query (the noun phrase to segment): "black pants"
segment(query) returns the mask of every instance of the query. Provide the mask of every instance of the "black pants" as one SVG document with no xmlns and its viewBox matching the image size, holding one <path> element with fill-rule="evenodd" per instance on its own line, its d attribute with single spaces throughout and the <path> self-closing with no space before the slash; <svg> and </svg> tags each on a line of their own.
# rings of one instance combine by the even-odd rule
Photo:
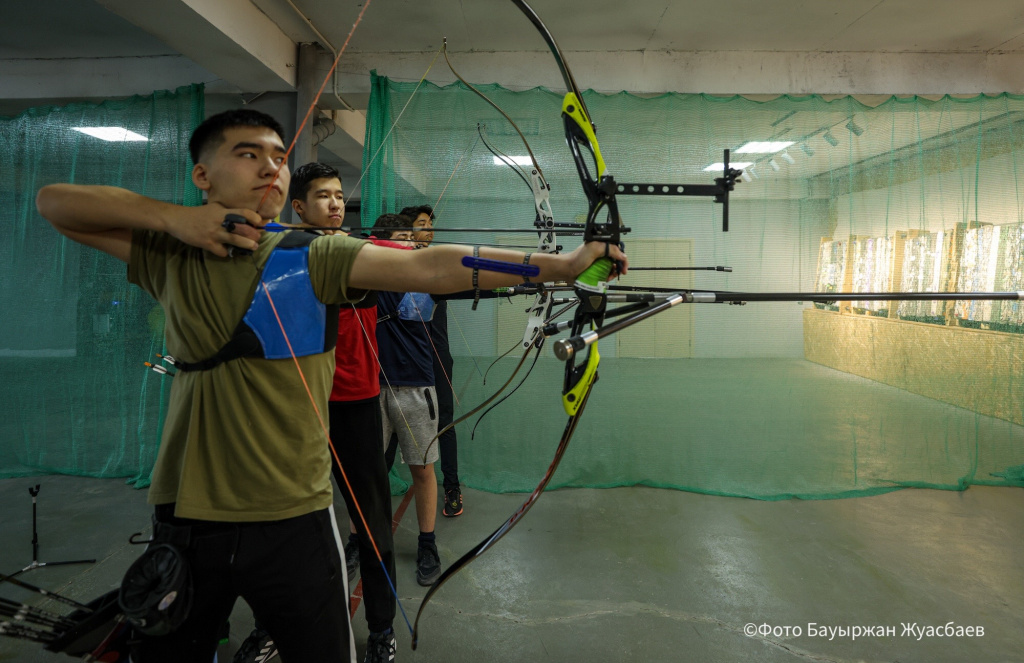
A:
<svg viewBox="0 0 1024 663">
<path fill-rule="evenodd" d="M 396 614 L 395 596 L 387 578 L 395 579 L 395 567 L 390 486 L 385 465 L 382 438 L 383 433 L 379 399 L 375 398 L 360 401 L 342 402 L 330 401 L 329 406 L 330 435 L 345 473 L 344 478 L 332 455 L 332 469 L 338 488 L 344 497 L 350 517 L 357 530 L 365 612 L 369 631 L 381 632 L 391 627 Z M 356 507 L 357 501 L 380 555 L 375 551 Z M 346 486 L 345 477 L 352 491 Z"/>
<path fill-rule="evenodd" d="M 173 542 L 183 550 L 192 574 L 194 598 L 188 618 L 175 632 L 167 636 L 143 638 L 131 655 L 137 663 L 212 661 L 218 641 L 218 635 L 239 595 L 248 603 L 262 626 L 272 633 L 283 663 L 300 663 L 306 661 L 342 662 L 350 660 L 348 600 L 343 587 L 345 568 L 335 534 L 331 511 L 324 510 L 285 520 L 249 523 L 229 523 L 173 518 L 173 505 L 158 505 L 155 512 L 154 541 Z"/>
<path fill-rule="evenodd" d="M 454 400 L 450 382 L 454 380 L 452 376 L 453 362 L 452 358 L 446 347 L 438 347 L 439 358 L 435 354 L 434 361 L 435 388 L 438 404 L 438 430 L 442 429 L 453 421 L 454 409 Z M 458 473 L 457 440 L 455 428 L 452 428 L 439 437 L 438 443 L 444 490 L 459 488 L 460 484 Z"/>
</svg>

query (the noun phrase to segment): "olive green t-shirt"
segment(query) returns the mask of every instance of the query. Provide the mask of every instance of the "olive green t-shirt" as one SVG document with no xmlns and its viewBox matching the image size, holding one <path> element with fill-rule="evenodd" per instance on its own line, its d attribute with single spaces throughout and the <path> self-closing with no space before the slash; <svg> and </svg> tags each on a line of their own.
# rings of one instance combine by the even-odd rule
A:
<svg viewBox="0 0 1024 663">
<path fill-rule="evenodd" d="M 224 521 L 258 521 L 286 519 L 329 507 L 332 502 L 329 453 L 325 433 L 293 359 L 240 358 L 204 371 L 178 372 L 173 379 L 169 406 L 148 500 L 152 504 L 176 503 L 177 517 Z M 169 355 L 189 363 L 211 358 L 227 341 L 251 304 L 258 282 L 258 272 L 285 233 L 263 233 L 254 255 L 223 258 L 184 244 L 164 232 L 134 231 L 127 278 L 158 299 L 166 314 L 165 332 Z M 346 288 L 352 263 L 365 242 L 341 235 L 317 237 L 309 246 L 309 273 L 316 297 L 327 305 L 361 300 L 364 292 Z M 334 366 L 334 353 L 330 351 L 297 359 L 325 426 Z"/>
</svg>

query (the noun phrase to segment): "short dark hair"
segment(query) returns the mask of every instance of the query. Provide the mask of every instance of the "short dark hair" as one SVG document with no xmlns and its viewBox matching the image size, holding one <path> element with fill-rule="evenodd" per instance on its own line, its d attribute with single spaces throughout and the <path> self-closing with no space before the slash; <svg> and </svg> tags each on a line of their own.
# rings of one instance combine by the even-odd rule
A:
<svg viewBox="0 0 1024 663">
<path fill-rule="evenodd" d="M 305 200 L 312 182 L 317 179 L 326 178 L 336 178 L 341 181 L 338 170 L 327 164 L 316 162 L 311 162 L 298 167 L 292 174 L 288 195 L 290 200 Z"/>
<path fill-rule="evenodd" d="M 407 217 L 410 219 L 414 220 L 421 214 L 427 214 L 430 219 L 434 221 L 435 217 L 432 206 L 428 205 L 421 205 L 417 206 L 409 206 L 402 209 L 399 214 Z"/>
<path fill-rule="evenodd" d="M 407 216 L 400 214 L 385 213 L 380 215 L 376 220 L 373 227 L 375 229 L 387 231 L 389 237 L 396 229 L 403 228 L 412 228 L 413 220 Z"/>
<path fill-rule="evenodd" d="M 234 109 L 211 116 L 202 122 L 193 132 L 189 142 L 190 155 L 194 164 L 198 164 L 204 152 L 219 145 L 224 139 L 224 132 L 229 129 L 240 127 L 263 127 L 273 130 L 285 142 L 284 131 L 280 123 L 271 116 L 265 113 L 251 109 Z"/>
</svg>

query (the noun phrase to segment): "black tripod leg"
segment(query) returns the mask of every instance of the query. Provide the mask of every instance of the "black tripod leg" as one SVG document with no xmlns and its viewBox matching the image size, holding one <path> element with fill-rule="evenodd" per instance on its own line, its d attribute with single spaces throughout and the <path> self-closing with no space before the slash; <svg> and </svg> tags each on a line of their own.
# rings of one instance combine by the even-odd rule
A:
<svg viewBox="0 0 1024 663">
<path fill-rule="evenodd" d="M 38 484 L 27 489 L 30 494 L 32 499 L 32 560 L 33 564 L 37 563 L 38 559 L 38 545 L 37 522 L 37 502 L 36 497 L 40 490 L 40 485 Z"/>
<path fill-rule="evenodd" d="M 94 559 L 52 562 L 39 562 L 38 557 L 39 541 L 37 527 L 37 497 L 40 491 L 40 484 L 36 484 L 35 486 L 27 488 L 32 499 L 32 560 L 29 565 L 7 577 L 12 578 L 23 573 L 42 567 L 51 566 L 83 564 L 93 564 L 97 561 Z"/>
</svg>

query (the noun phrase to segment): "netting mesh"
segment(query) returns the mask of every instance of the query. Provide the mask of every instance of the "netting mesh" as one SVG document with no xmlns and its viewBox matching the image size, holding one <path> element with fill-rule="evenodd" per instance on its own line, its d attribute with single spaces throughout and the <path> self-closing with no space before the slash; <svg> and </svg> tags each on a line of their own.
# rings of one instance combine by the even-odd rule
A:
<svg viewBox="0 0 1024 663">
<path fill-rule="evenodd" d="M 840 301 L 817 307 L 792 303 L 682 306 L 601 342 L 601 378 L 553 486 L 649 485 L 768 499 L 868 494 L 905 486 L 1024 485 L 1023 312 L 1018 303 L 904 303 Z M 586 93 L 609 168 L 620 182 L 710 183 L 724 147 L 750 174 L 732 196 L 730 233 L 721 233 L 721 208 L 702 198 L 619 197 L 631 262 L 639 266 L 731 266 L 732 272 L 635 271 L 625 284 L 743 291 L 1024 290 L 1021 188 L 1024 99 L 1007 95 L 969 99 L 892 99 L 871 108 L 854 99 L 780 98 L 768 102 L 684 94 L 646 98 Z M 187 137 L 202 115 L 201 87 L 121 102 L 36 110 L 0 121 L 0 142 L 9 156 L 1 168 L 3 310 L 0 320 L 0 477 L 50 472 L 129 477 L 144 486 L 154 459 L 167 384 L 140 363 L 163 349 L 160 308 L 126 281 L 123 264 L 60 238 L 34 211 L 34 194 L 45 183 L 63 181 L 119 185 L 168 201 L 196 204 L 199 195 L 188 183 Z M 484 141 L 512 157 L 524 156 L 517 137 L 496 112 L 463 87 L 422 87 L 374 78 L 366 148 L 363 221 L 404 206 L 436 202 L 439 226 L 488 226 L 494 233 L 437 236 L 445 240 L 527 246 L 536 238 L 500 230 L 529 227 L 534 215 L 530 190 L 507 166 L 496 164 Z M 530 490 L 543 471 L 565 422 L 559 399 L 562 367 L 547 346 L 526 384 L 473 428 L 476 418 L 460 426 L 460 476 L 468 486 L 497 491 Z M 465 412 L 505 381 L 517 358 L 500 359 L 482 384 L 490 362 L 522 339 L 527 300 L 449 305 L 457 412 Z M 560 95 L 538 89 L 517 93 L 490 85 L 485 91 L 518 121 L 551 182 L 555 221 L 579 221 L 586 206 L 561 132 Z M 70 129 L 85 126 L 124 126 L 150 141 L 105 143 Z M 748 140 L 789 142 L 764 153 L 736 153 Z M 579 239 L 565 236 L 558 243 L 571 249 Z"/>
<path fill-rule="evenodd" d="M 169 385 L 141 364 L 163 350 L 163 315 L 153 299 L 127 282 L 124 263 L 63 238 L 37 215 L 35 193 L 46 184 L 60 182 L 121 186 L 167 202 L 199 204 L 199 193 L 190 182 L 187 143 L 192 130 L 203 118 L 203 86 L 193 86 L 126 100 L 33 109 L 13 118 L 0 118 L 0 145 L 5 156 L 0 166 L 0 280 L 0 372 L 0 477 L 53 473 L 129 478 L 138 485 L 147 485 L 159 440 L 160 425 Z M 74 129 L 99 127 L 128 129 L 146 140 L 133 139 L 123 132 L 116 140 L 103 140 Z"/>
<path fill-rule="evenodd" d="M 552 487 L 650 485 L 765 499 L 842 497 L 916 486 L 958 489 L 971 484 L 1024 485 L 1024 411 L 1021 400 L 1024 353 L 1020 304 L 839 301 L 826 305 L 783 303 L 684 305 L 601 342 L 601 378 Z M 635 271 L 624 284 L 739 291 L 1022 290 L 1021 177 L 1024 173 L 1024 98 L 1008 95 L 967 99 L 892 98 L 872 107 L 852 98 L 782 97 L 770 101 L 669 94 L 651 98 L 585 93 L 609 169 L 619 182 L 712 184 L 726 147 L 748 173 L 732 195 L 730 233 L 721 232 L 721 208 L 707 198 L 619 196 L 632 266 L 730 266 L 733 272 Z M 534 216 L 530 188 L 486 148 L 485 142 L 512 158 L 527 154 L 513 131 L 495 110 L 460 84 L 442 88 L 374 78 L 365 149 L 367 173 L 363 186 L 363 221 L 412 205 L 436 203 L 439 226 L 494 228 L 485 234 L 438 234 L 437 240 L 518 245 L 536 243 L 536 236 L 507 233 L 506 228 L 529 228 Z M 494 491 L 530 491 L 552 455 L 566 418 L 560 404 L 561 370 L 548 344 L 526 384 L 474 428 L 476 417 L 458 427 L 460 476 L 467 485 Z M 510 375 L 519 353 L 498 361 L 483 385 L 482 375 L 491 362 L 523 337 L 528 300 L 483 302 L 475 313 L 462 301 L 449 305 L 457 416 L 483 400 Z M 561 95 L 540 89 L 517 92 L 492 85 L 482 89 L 522 127 L 550 183 L 555 221 L 580 221 L 586 207 L 560 120 Z M 751 154 L 740 149 L 751 141 L 778 141 Z M 558 243 L 572 249 L 579 238 L 561 237 Z"/>
</svg>

